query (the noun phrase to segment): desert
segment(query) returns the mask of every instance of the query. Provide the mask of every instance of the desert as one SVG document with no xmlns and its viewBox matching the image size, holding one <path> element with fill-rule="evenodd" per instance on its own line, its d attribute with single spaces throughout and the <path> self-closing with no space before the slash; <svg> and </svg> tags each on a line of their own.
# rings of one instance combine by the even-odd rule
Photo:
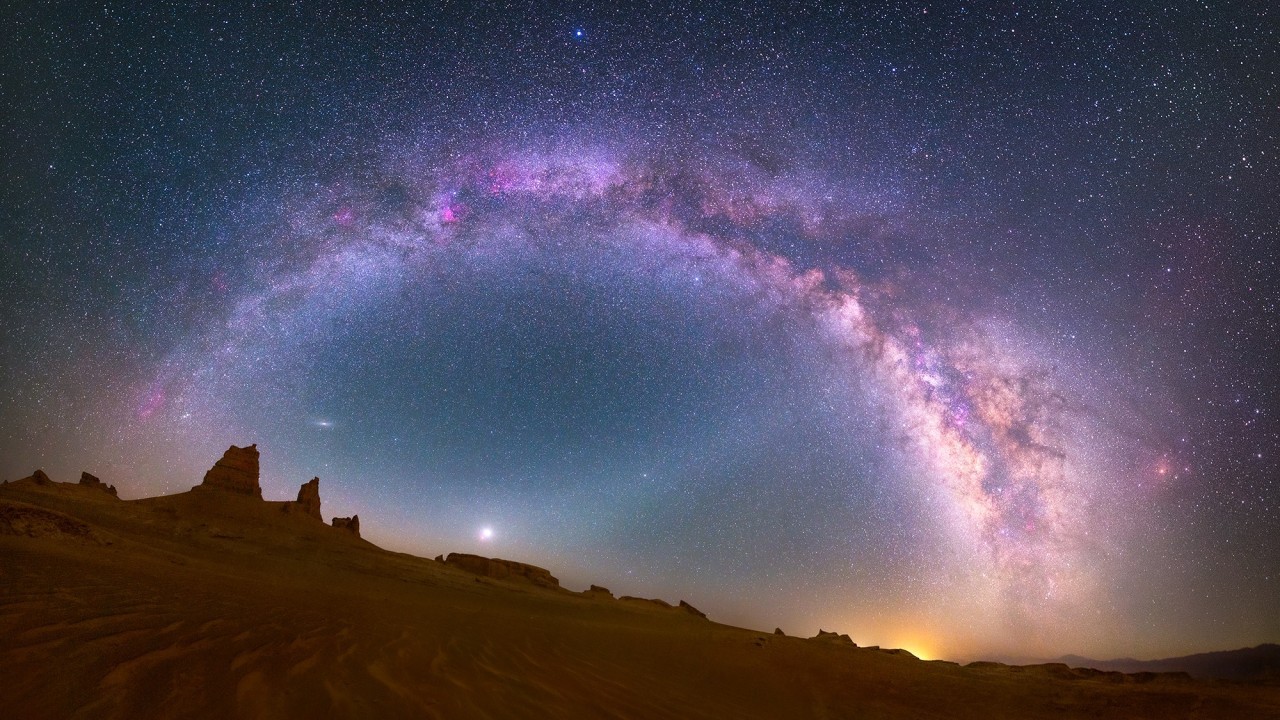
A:
<svg viewBox="0 0 1280 720">
<path fill-rule="evenodd" d="M 257 449 L 232 447 L 190 492 L 126 501 L 90 474 L 78 483 L 57 483 L 42 472 L 0 487 L 0 675 L 7 718 L 88 718 L 543 717 L 570 718 L 1260 718 L 1280 716 L 1280 684 L 1190 678 L 1186 673 L 1119 673 L 1049 664 L 1028 666 L 919 660 L 904 650 L 862 647 L 836 629 L 808 638 L 718 624 L 684 601 L 620 597 L 597 585 L 577 593 L 561 586 L 550 570 L 512 560 L 446 553 L 433 560 L 383 550 L 362 539 L 352 522 L 322 522 L 319 479 L 302 484 L 297 500 L 262 500 L 257 477 Z"/>
</svg>

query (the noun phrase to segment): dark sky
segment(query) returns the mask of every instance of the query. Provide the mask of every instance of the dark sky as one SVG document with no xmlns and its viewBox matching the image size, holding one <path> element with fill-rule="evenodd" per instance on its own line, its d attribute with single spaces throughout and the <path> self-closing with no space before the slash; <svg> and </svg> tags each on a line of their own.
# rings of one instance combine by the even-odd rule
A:
<svg viewBox="0 0 1280 720">
<path fill-rule="evenodd" d="M 366 536 L 383 546 L 425 555 L 466 550 L 546 565 L 573 588 L 595 582 L 625 593 L 689 600 L 719 620 L 810 635 L 820 627 L 933 656 L 1169 655 L 1280 640 L 1280 403 L 1275 382 L 1280 342 L 1280 14 L 1261 3 L 921 3 L 600 7 L 404 3 L 262 3 L 250 8 L 182 3 L 10 3 L 0 44 L 0 478 L 15 479 L 40 466 L 62 481 L 87 468 L 131 498 L 186 490 L 229 444 L 260 444 L 265 494 L 282 500 L 319 474 L 326 515 L 359 513 Z"/>
</svg>

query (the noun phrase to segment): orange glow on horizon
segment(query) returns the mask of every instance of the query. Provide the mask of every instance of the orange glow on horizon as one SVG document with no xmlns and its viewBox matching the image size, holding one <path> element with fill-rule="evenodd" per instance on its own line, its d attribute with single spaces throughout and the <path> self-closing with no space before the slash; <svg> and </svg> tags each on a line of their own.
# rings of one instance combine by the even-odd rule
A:
<svg viewBox="0 0 1280 720">
<path fill-rule="evenodd" d="M 905 644 L 902 649 L 906 650 L 921 660 L 930 660 L 934 659 L 932 652 L 924 649 L 919 645 Z"/>
</svg>

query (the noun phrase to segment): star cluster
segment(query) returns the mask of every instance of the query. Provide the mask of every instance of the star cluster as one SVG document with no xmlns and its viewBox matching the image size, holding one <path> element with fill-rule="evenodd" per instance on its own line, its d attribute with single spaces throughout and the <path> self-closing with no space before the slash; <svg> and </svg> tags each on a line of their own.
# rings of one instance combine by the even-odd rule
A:
<svg viewBox="0 0 1280 720">
<path fill-rule="evenodd" d="M 596 582 L 633 595 L 686 597 L 721 621 L 806 632 L 836 626 L 866 644 L 906 645 L 931 656 L 1169 655 L 1280 639 L 1276 396 L 1277 326 L 1277 17 L 1265 9 L 1168 6 L 1100 11 L 1072 6 L 896 3 L 798 8 L 705 6 L 631 10 L 311 5 L 238 9 L 106 4 L 5 10 L 6 150 L 0 266 L 0 476 L 13 480 L 42 465 L 59 480 L 87 468 L 131 497 L 186 490 L 227 444 L 260 443 L 266 495 L 283 498 L 318 473 L 327 510 L 358 514 L 375 543 L 424 555 L 461 549 L 549 566 L 571 587 Z"/>
</svg>

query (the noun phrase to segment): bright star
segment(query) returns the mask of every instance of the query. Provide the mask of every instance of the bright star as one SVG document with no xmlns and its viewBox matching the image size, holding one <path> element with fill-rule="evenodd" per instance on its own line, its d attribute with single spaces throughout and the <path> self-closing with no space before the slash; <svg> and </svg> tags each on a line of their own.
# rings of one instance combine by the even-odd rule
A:
<svg viewBox="0 0 1280 720">
<path fill-rule="evenodd" d="M 486 526 L 480 529 L 479 536 L 480 540 L 487 541 L 493 538 L 494 532 L 492 528 L 488 526 Z"/>
</svg>

